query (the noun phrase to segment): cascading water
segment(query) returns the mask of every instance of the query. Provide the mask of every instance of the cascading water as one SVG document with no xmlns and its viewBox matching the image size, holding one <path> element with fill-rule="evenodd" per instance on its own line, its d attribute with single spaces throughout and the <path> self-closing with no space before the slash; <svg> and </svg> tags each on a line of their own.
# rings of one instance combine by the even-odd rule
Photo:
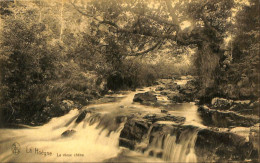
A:
<svg viewBox="0 0 260 163">
<path fill-rule="evenodd" d="M 87 114 L 85 118 L 81 122 L 77 123 L 76 120 L 78 114 L 78 110 L 72 110 L 70 113 L 62 117 L 55 118 L 47 124 L 39 128 L 23 129 L 19 129 L 15 130 L 7 129 L 0 131 L 7 134 L 2 135 L 1 139 L 5 139 L 2 136 L 11 138 L 7 141 L 1 141 L 1 146 L 10 150 L 0 151 L 0 160 L 4 162 L 77 162 L 86 162 L 86 160 L 92 162 L 100 162 L 106 159 L 117 156 L 120 151 L 118 144 L 119 136 L 124 124 L 124 117 L 112 118 L 108 115 L 96 114 Z M 11 147 L 14 142 L 20 143 L 20 151 L 17 155 L 12 153 Z"/>
<path fill-rule="evenodd" d="M 160 131 L 155 132 L 155 133 L 150 135 L 149 145 L 148 146 L 146 152 L 145 150 L 145 154 L 150 156 L 161 157 L 164 161 L 177 162 L 197 162 L 197 160 L 194 148 L 195 146 L 198 130 L 199 129 L 193 128 L 187 128 L 182 131 L 182 129 L 169 131 L 172 132 L 167 134 L 166 134 Z"/>
<path fill-rule="evenodd" d="M 151 90 L 151 87 L 144 90 L 135 92 L 131 92 L 122 100 L 118 102 L 92 105 L 85 108 L 80 111 L 76 109 L 72 110 L 67 114 L 61 117 L 54 118 L 48 123 L 42 126 L 22 129 L 0 129 L 1 134 L 0 139 L 0 162 L 85 162 L 118 161 L 141 162 L 161 162 L 165 161 L 178 162 L 196 162 L 196 157 L 194 150 L 194 145 L 196 141 L 197 130 L 193 129 L 185 129 L 178 133 L 179 129 L 159 133 L 154 131 L 153 124 L 147 134 L 147 140 L 142 140 L 144 144 L 149 144 L 145 150 L 144 153 L 127 149 L 119 146 L 120 135 L 125 128 L 125 124 L 130 120 L 126 118 L 139 116 L 142 120 L 143 116 L 149 114 L 162 114 L 160 108 L 145 106 L 134 103 L 132 101 L 135 94 Z M 178 112 L 174 111 L 173 114 L 185 117 L 186 112 L 191 112 L 197 108 L 192 106 L 195 104 L 190 104 L 183 109 L 181 107 Z M 15 143 L 15 148 L 20 150 L 17 155 L 11 150 Z M 192 118 L 187 118 L 188 122 L 195 122 Z M 140 134 L 133 130 L 133 134 Z M 170 123 L 164 126 L 172 126 Z M 196 122 L 200 121 L 195 117 Z M 184 110 L 182 114 L 181 110 Z"/>
<path fill-rule="evenodd" d="M 189 133 L 187 133 L 187 135 L 183 133 L 182 134 L 179 139 L 180 139 L 179 143 L 176 143 L 176 136 L 172 136 L 168 135 L 167 136 L 165 140 L 165 148 L 163 158 L 164 160 L 174 162 L 197 162 L 197 160 L 194 148 L 196 140 L 197 135 L 197 131 Z"/>
</svg>

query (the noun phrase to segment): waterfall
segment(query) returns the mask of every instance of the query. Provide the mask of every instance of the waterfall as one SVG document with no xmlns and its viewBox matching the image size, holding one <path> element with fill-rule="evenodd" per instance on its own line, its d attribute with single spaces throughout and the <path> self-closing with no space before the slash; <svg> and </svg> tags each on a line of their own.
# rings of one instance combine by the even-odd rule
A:
<svg viewBox="0 0 260 163">
<path fill-rule="evenodd" d="M 78 110 L 73 110 L 63 117 L 53 118 L 50 122 L 43 126 L 27 129 L 7 129 L 3 130 L 6 136 L 10 140 L 0 144 L 1 147 L 3 144 L 6 149 L 11 148 L 13 143 L 16 142 L 21 146 L 20 153 L 16 155 L 10 150 L 0 151 L 0 158 L 1 162 L 78 162 L 100 162 L 106 159 L 117 156 L 121 152 L 119 146 L 119 139 L 120 133 L 123 128 L 126 118 L 122 116 L 115 116 L 108 114 L 92 113 L 88 113 L 84 116 L 81 117 L 81 121 L 77 121 L 80 115 Z M 3 135 L 0 139 L 7 140 Z"/>
<path fill-rule="evenodd" d="M 147 155 L 161 158 L 165 161 L 176 162 L 197 162 L 197 158 L 195 153 L 195 149 L 194 149 L 196 141 L 198 130 L 199 129 L 193 128 L 187 128 L 183 130 L 181 129 L 174 130 L 170 132 L 172 133 L 165 134 L 161 132 L 154 132 L 156 133 L 150 135 L 150 142 L 145 153 Z"/>
<path fill-rule="evenodd" d="M 201 124 L 201 118 L 197 113 L 197 106 L 193 103 L 188 103 L 176 104 L 170 108 L 168 114 L 161 113 L 161 108 L 140 105 L 132 102 L 134 95 L 143 91 L 142 90 L 135 92 L 130 92 L 123 100 L 109 103 L 94 104 L 84 107 L 80 110 L 76 109 L 72 110 L 64 116 L 53 118 L 47 123 L 42 126 L 15 129 L 13 128 L 0 128 L 0 162 L 165 162 L 196 162 L 201 161 L 205 162 L 212 161 L 245 160 L 245 158 L 258 158 L 257 151 L 252 148 L 251 143 L 246 141 L 236 134 L 219 131 L 215 131 Z M 179 122 L 177 117 L 186 118 L 185 122 Z M 146 87 L 143 92 L 150 90 Z M 177 118 L 169 119 L 171 116 Z M 16 153 L 12 151 L 15 147 Z M 196 154 L 195 151 L 195 143 L 196 145 Z M 119 97 L 124 96 L 120 94 Z"/>
<path fill-rule="evenodd" d="M 0 139 L 1 144 L 5 149 L 9 149 L 15 142 L 20 144 L 21 149 L 19 155 L 14 155 L 11 150 L 0 151 L 0 160 L 3 162 L 35 162 L 39 161 L 44 162 L 99 162 L 113 158 L 121 160 L 119 161 L 133 160 L 142 162 L 147 161 L 156 160 L 160 162 L 164 161 L 175 162 L 196 162 L 197 160 L 194 149 L 198 131 L 198 129 L 194 127 L 186 125 L 182 126 L 178 126 L 171 124 L 159 124 L 155 123 L 151 125 L 146 136 L 146 139 L 141 142 L 143 144 L 149 144 L 143 149 L 144 154 L 140 152 L 136 149 L 136 151 L 122 153 L 125 149 L 119 147 L 119 139 L 121 131 L 124 129 L 127 118 L 122 112 L 95 112 L 88 110 L 81 110 L 81 112 L 76 109 L 61 117 L 54 118 L 48 123 L 42 126 L 23 129 L 2 129 L 3 133 Z"/>
</svg>

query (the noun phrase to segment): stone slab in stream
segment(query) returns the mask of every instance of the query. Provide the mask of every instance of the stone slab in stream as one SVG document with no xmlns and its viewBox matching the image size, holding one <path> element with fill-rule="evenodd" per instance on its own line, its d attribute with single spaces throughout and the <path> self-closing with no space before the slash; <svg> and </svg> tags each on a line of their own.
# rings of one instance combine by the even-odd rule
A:
<svg viewBox="0 0 260 163">
<path fill-rule="evenodd" d="M 135 95 L 133 100 L 134 102 L 147 103 L 153 103 L 157 101 L 156 95 L 155 95 L 151 92 L 146 92 L 144 93 L 139 93 Z"/>
<path fill-rule="evenodd" d="M 223 127 L 233 127 L 237 126 L 248 127 L 255 125 L 255 124 L 260 122 L 260 121 L 259 117 L 256 116 L 244 115 L 231 111 L 224 111 L 220 110 L 212 109 L 204 105 L 205 106 L 200 106 L 198 110 L 201 115 L 202 121 L 203 119 L 203 124 L 208 126 Z"/>
</svg>

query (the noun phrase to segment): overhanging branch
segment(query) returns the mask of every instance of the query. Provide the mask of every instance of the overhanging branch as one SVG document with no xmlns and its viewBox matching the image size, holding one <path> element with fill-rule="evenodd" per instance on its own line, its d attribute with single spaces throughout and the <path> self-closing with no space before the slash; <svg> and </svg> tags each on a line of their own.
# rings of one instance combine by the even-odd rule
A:
<svg viewBox="0 0 260 163">
<path fill-rule="evenodd" d="M 169 0 L 165 0 L 166 4 L 168 5 L 168 9 L 170 13 L 172 18 L 172 22 L 166 21 L 168 20 L 160 19 L 159 17 L 143 15 L 146 17 L 155 21 L 160 24 L 164 24 L 173 27 L 174 25 L 174 29 L 170 30 L 168 30 L 165 34 L 159 33 L 151 32 L 148 30 L 144 31 L 144 30 L 129 29 L 121 28 L 115 23 L 111 21 L 107 20 L 101 20 L 96 17 L 93 15 L 88 14 L 79 9 L 74 3 L 70 2 L 73 7 L 81 14 L 87 17 L 93 18 L 95 20 L 99 22 L 99 24 L 105 24 L 115 28 L 116 32 L 142 36 L 155 38 L 159 40 L 158 42 L 151 47 L 146 50 L 129 55 L 132 56 L 139 56 L 149 52 L 155 49 L 160 46 L 163 42 L 163 40 L 168 40 L 166 39 L 172 40 L 177 42 L 177 44 L 184 45 L 197 44 L 197 43 L 202 40 L 195 39 L 191 37 L 190 35 L 188 39 L 184 39 L 182 35 L 178 33 L 179 29 L 178 20 L 173 8 Z M 178 32 L 172 35 L 173 31 L 174 31 Z"/>
<path fill-rule="evenodd" d="M 162 40 L 158 41 L 155 45 L 151 47 L 146 50 L 144 50 L 144 51 L 129 55 L 127 56 L 140 56 L 149 52 L 156 49 L 162 42 Z"/>
</svg>

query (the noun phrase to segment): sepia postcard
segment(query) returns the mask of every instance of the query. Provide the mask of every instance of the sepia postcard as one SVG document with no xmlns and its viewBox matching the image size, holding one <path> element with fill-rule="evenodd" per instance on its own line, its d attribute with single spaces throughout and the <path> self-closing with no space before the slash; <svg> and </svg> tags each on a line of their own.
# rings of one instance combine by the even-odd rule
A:
<svg viewBox="0 0 260 163">
<path fill-rule="evenodd" d="M 0 0 L 0 162 L 149 162 L 175 162 L 179 163 L 210 162 L 260 162 L 260 138 L 259 134 L 260 120 L 260 74 L 259 50 L 260 46 L 260 25 L 259 0 Z"/>
</svg>

